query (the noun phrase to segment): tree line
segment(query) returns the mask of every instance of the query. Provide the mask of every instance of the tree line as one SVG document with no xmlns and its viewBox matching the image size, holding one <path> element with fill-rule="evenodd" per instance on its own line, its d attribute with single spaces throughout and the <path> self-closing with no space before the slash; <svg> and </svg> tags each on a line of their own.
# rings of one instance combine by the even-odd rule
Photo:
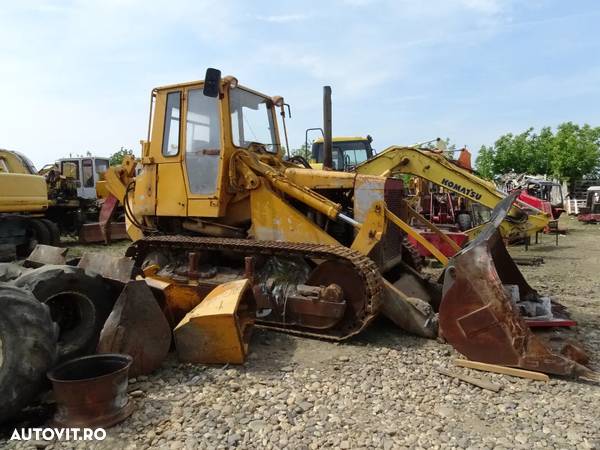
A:
<svg viewBox="0 0 600 450">
<path fill-rule="evenodd" d="M 572 182 L 587 176 L 597 175 L 600 170 L 600 127 L 592 127 L 587 124 L 580 126 L 571 122 L 566 122 L 557 126 L 555 132 L 549 127 L 543 127 L 538 133 L 532 127 L 520 134 L 509 133 L 502 136 L 491 146 L 482 146 L 476 159 L 475 166 L 479 174 L 485 178 L 492 179 L 496 176 L 512 172 L 536 175 L 544 175 L 564 181 Z"/>
</svg>

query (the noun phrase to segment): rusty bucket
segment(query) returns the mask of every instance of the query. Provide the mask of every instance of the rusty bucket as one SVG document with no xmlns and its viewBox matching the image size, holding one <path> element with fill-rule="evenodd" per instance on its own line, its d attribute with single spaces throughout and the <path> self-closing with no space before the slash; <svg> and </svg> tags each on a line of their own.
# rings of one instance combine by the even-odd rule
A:
<svg viewBox="0 0 600 450">
<path fill-rule="evenodd" d="M 508 196 L 496 206 L 492 214 L 492 219 L 475 239 L 451 259 L 446 269 L 443 285 L 443 296 L 439 311 L 440 332 L 453 347 L 468 358 L 474 361 L 509 366 L 567 376 L 573 376 L 592 381 L 600 381 L 599 375 L 568 356 L 567 352 L 555 353 L 545 340 L 531 332 L 505 287 L 511 285 L 517 288 L 520 299 L 536 302 L 541 300 L 539 294 L 528 284 L 509 254 L 498 231 L 498 227 L 516 198 L 516 193 Z"/>
<path fill-rule="evenodd" d="M 133 409 L 133 404 L 129 401 L 127 393 L 129 367 L 132 363 L 132 359 L 129 355 L 119 354 L 100 354 L 73 359 L 62 364 L 48 372 L 48 377 L 52 383 L 57 405 L 57 411 L 54 417 L 54 422 L 57 426 L 70 427 L 98 427 L 107 428 L 121 422 L 131 414 Z"/>
</svg>

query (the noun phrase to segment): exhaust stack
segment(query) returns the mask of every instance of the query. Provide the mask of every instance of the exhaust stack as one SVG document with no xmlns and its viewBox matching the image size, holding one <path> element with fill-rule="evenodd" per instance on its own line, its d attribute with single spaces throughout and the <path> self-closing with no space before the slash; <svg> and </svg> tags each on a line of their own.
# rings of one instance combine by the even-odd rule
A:
<svg viewBox="0 0 600 450">
<path fill-rule="evenodd" d="M 323 154 L 323 169 L 333 169 L 332 152 L 332 113 L 331 90 L 331 86 L 323 86 L 323 129 L 324 133 Z"/>
</svg>

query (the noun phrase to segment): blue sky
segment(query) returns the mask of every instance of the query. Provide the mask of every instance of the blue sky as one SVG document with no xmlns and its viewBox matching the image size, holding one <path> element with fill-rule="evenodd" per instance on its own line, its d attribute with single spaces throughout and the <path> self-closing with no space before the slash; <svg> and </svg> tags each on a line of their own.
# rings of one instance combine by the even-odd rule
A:
<svg viewBox="0 0 600 450">
<path fill-rule="evenodd" d="M 207 67 L 215 67 L 238 78 L 240 83 L 271 95 L 283 95 L 293 108 L 289 126 L 291 147 L 299 147 L 304 141 L 304 129 L 321 125 L 322 86 L 329 83 L 333 89 L 334 135 L 372 134 L 376 150 L 392 144 L 408 144 L 441 136 L 476 150 L 504 133 L 572 121 L 600 126 L 600 2 L 594 1 L 415 0 L 247 1 L 216 1 L 194 0 L 12 1 L 0 0 L 0 85 L 3 91 L 0 113 L 0 148 L 16 149 L 28 154 L 38 167 L 57 158 L 87 151 L 107 155 L 126 145 L 139 153 L 139 140 L 146 136 L 149 96 L 151 87 L 202 78 Z"/>
</svg>

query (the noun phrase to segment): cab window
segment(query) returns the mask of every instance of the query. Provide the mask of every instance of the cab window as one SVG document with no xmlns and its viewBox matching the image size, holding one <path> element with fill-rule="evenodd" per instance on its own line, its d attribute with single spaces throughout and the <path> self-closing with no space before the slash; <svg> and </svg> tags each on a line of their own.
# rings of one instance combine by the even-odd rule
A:
<svg viewBox="0 0 600 450">
<path fill-rule="evenodd" d="M 94 178 L 92 160 L 90 159 L 83 159 L 82 162 L 83 187 L 87 188 L 94 187 Z"/>
<path fill-rule="evenodd" d="M 70 179 L 79 180 L 79 169 L 77 161 L 61 161 L 61 174 L 65 177 Z"/>
<path fill-rule="evenodd" d="M 95 162 L 95 171 L 97 175 L 97 178 L 100 179 L 101 175 L 108 170 L 109 164 L 109 160 L 105 159 L 96 159 Z"/>
<path fill-rule="evenodd" d="M 193 89 L 188 92 L 186 119 L 186 168 L 188 176 L 190 191 L 195 194 L 206 195 L 211 195 L 216 192 L 219 169 L 221 149 L 221 135 L 219 105 L 219 99 L 205 96 L 201 89 Z"/>
<path fill-rule="evenodd" d="M 168 93 L 167 96 L 164 129 L 162 152 L 163 156 L 176 156 L 179 152 L 179 140 L 181 100 L 181 91 Z"/>
</svg>

